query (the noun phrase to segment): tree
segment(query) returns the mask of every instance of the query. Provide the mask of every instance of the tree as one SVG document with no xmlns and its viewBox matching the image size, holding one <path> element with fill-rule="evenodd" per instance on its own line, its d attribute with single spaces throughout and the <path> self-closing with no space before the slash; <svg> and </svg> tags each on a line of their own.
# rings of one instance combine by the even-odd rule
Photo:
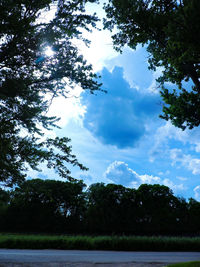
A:
<svg viewBox="0 0 200 267">
<path fill-rule="evenodd" d="M 0 188 L 0 231 L 1 231 L 5 230 L 6 226 L 6 216 L 9 204 L 10 198 L 10 194 L 9 192 L 4 190 Z"/>
<path fill-rule="evenodd" d="M 181 231 L 178 226 L 181 222 L 182 216 L 180 219 L 179 208 L 180 204 L 180 200 L 174 196 L 172 190 L 167 187 L 163 185 L 156 184 L 152 185 L 148 184 L 142 184 L 137 191 L 137 197 L 139 216 L 139 223 L 140 227 L 144 232 L 151 233 L 160 233 L 165 234 Z"/>
<path fill-rule="evenodd" d="M 157 67 L 165 67 L 162 76 L 158 78 L 161 88 L 161 95 L 165 103 L 163 107 L 163 113 L 160 117 L 167 120 L 171 120 L 172 124 L 183 129 L 187 127 L 190 129 L 200 124 L 200 31 L 200 0 L 109 0 L 109 2 L 105 7 L 107 18 L 104 22 L 105 28 L 112 30 L 116 25 L 118 30 L 113 36 L 114 46 L 119 51 L 125 44 L 134 49 L 138 44 L 145 45 L 149 54 L 149 68 L 155 71 Z M 178 91 L 175 89 L 171 91 L 164 87 L 165 82 L 170 82 L 178 86 Z M 193 84 L 189 90 L 184 89 L 183 81 L 188 82 L 190 78 Z"/>
<path fill-rule="evenodd" d="M 188 208 L 189 216 L 189 220 L 188 224 L 191 231 L 191 232 L 195 233 L 199 233 L 200 231 L 199 219 L 200 213 L 200 202 L 199 202 L 192 198 L 189 198 Z"/>
<path fill-rule="evenodd" d="M 116 233 L 120 234 L 125 233 L 131 233 L 135 231 L 134 217 L 136 208 L 135 205 L 135 189 L 126 188 L 121 185 L 99 183 L 95 183 L 90 186 L 87 191 L 87 198 L 88 204 L 86 216 L 87 224 L 87 228 L 89 232 L 96 233 L 111 234 Z"/>
<path fill-rule="evenodd" d="M 74 0 L 70 1 L 64 0 L 0 0 L 0 16 L 1 18 L 0 27 L 0 109 L 0 180 L 8 185 L 16 184 L 24 180 L 27 168 L 37 169 L 39 163 L 46 162 L 49 168 L 53 168 L 63 177 L 70 178 L 70 172 L 66 164 L 67 163 L 78 166 L 82 169 L 86 169 L 71 152 L 71 146 L 68 144 L 70 140 L 66 137 L 62 138 L 48 139 L 44 139 L 44 129 L 49 130 L 56 126 L 57 118 L 47 116 L 48 109 L 54 97 L 62 96 L 67 97 L 69 91 L 77 85 L 92 93 L 100 88 L 100 84 L 97 81 L 97 77 L 92 71 L 92 67 L 84 60 L 73 43 L 73 40 L 78 39 L 88 43 L 83 37 L 82 31 L 90 31 L 95 25 L 98 20 L 95 15 L 87 15 L 85 11 L 85 6 L 87 2 L 95 2 L 95 0 Z M 42 19 L 49 10 L 56 13 L 52 19 Z M 52 56 L 45 55 L 45 49 L 52 49 Z"/>
<path fill-rule="evenodd" d="M 80 231 L 80 229 L 85 210 L 85 197 L 83 191 L 85 184 L 81 181 L 65 182 L 50 180 L 32 179 L 24 182 L 11 193 L 11 202 L 8 209 L 7 222 L 8 231 L 18 231 L 53 232 L 67 232 L 71 231 L 76 232 Z"/>
</svg>

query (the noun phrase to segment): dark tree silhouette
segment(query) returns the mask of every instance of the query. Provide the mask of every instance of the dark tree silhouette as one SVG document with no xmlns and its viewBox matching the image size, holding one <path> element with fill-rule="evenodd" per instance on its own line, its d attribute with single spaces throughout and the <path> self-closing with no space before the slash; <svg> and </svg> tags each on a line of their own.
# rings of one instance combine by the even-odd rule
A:
<svg viewBox="0 0 200 267">
<path fill-rule="evenodd" d="M 52 180 L 46 180 L 34 179 L 26 181 L 19 187 L 13 191 L 10 205 L 8 211 L 8 227 L 15 231 L 56 232 L 70 232 L 72 231 L 79 232 L 80 230 L 85 210 L 85 200 L 83 190 L 85 186 L 82 181 L 74 182 L 64 182 Z"/>
<path fill-rule="evenodd" d="M 93 184 L 85 191 L 85 185 L 82 181 L 64 182 L 52 180 L 47 180 L 35 179 L 26 181 L 22 183 L 10 192 L 0 190 L 0 231 L 14 232 L 55 233 L 75 234 L 79 233 L 84 234 L 90 234 L 111 235 L 115 234 L 153 235 L 198 235 L 200 231 L 199 223 L 200 209 L 200 203 L 192 198 L 187 201 L 185 199 L 174 196 L 173 192 L 166 186 L 155 184 L 156 185 L 144 184 L 137 189 L 126 188 L 121 185 L 99 183 Z"/>
<path fill-rule="evenodd" d="M 88 2 L 96 2 L 93 0 L 60 0 L 56 1 L 52 0 L 1 0 L 0 6 L 0 97 L 0 181 L 4 181 L 7 185 L 17 184 L 24 179 L 27 166 L 36 170 L 39 163 L 46 162 L 49 168 L 53 168 L 63 177 L 70 177 L 70 172 L 66 163 L 79 166 L 81 169 L 85 169 L 71 152 L 71 148 L 68 144 L 70 140 L 66 138 L 44 139 L 43 129 L 49 130 L 56 125 L 57 117 L 47 117 L 48 108 L 54 97 L 63 96 L 67 97 L 69 91 L 73 89 L 75 85 L 81 86 L 85 90 L 89 90 L 92 94 L 95 90 L 99 90 L 99 85 L 96 80 L 97 76 L 92 72 L 92 68 L 83 58 L 79 53 L 72 40 L 77 39 L 83 40 L 82 30 L 91 30 L 95 25 L 97 20 L 96 16 L 85 14 L 85 4 Z M 52 19 L 43 18 L 49 10 L 56 13 Z M 50 46 L 53 51 L 53 55 L 49 56 L 45 55 L 45 49 Z"/>
<path fill-rule="evenodd" d="M 190 129 L 200 124 L 200 31 L 200 0 L 109 0 L 105 7 L 107 18 L 105 22 L 105 28 L 112 30 L 116 26 L 118 30 L 113 36 L 114 47 L 118 50 L 127 45 L 134 49 L 139 44 L 147 46 L 147 50 L 149 53 L 149 68 L 155 71 L 157 67 L 165 67 L 162 76 L 158 78 L 161 89 L 161 95 L 165 103 L 161 117 L 167 120 L 171 120 L 174 125 L 183 129 L 187 127 Z M 170 82 L 178 86 L 179 89 L 171 91 L 165 88 L 165 82 Z M 183 81 L 189 81 L 191 79 L 193 84 L 189 90 L 184 89 Z"/>
</svg>

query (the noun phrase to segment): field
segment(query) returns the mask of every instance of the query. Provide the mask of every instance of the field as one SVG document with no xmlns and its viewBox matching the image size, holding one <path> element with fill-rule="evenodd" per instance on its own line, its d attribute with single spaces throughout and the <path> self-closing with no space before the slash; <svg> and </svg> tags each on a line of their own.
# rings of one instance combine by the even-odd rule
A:
<svg viewBox="0 0 200 267">
<path fill-rule="evenodd" d="M 4 234 L 0 234 L 0 248 L 39 249 L 69 249 L 92 250 L 103 250 L 136 251 L 200 251 L 200 237 L 191 238 L 187 237 L 157 237 L 123 236 L 81 236 L 41 235 Z"/>
</svg>

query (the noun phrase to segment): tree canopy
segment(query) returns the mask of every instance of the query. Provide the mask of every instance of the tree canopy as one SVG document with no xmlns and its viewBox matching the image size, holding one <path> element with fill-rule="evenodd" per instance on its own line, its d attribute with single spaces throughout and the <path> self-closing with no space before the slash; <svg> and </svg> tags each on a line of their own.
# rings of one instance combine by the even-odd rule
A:
<svg viewBox="0 0 200 267">
<path fill-rule="evenodd" d="M 183 129 L 187 127 L 190 129 L 200 124 L 200 31 L 200 0 L 109 0 L 105 7 L 107 18 L 104 22 L 105 28 L 112 30 L 116 25 L 117 29 L 117 33 L 113 34 L 114 47 L 118 50 L 127 45 L 135 50 L 138 44 L 145 45 L 149 54 L 149 68 L 155 70 L 159 67 L 164 67 L 161 78 L 160 76 L 157 81 L 161 84 L 161 95 L 165 103 L 163 107 L 163 113 L 160 117 L 167 120 L 171 120 L 172 124 Z M 172 83 L 179 87 L 172 91 L 164 87 L 166 82 Z M 194 83 L 187 91 L 183 82 L 188 82 L 190 80 Z"/>
<path fill-rule="evenodd" d="M 12 229 L 17 229 L 17 231 L 50 231 L 68 231 L 72 228 L 79 230 L 79 229 L 85 208 L 85 202 L 83 190 L 85 186 L 82 181 L 64 182 L 52 180 L 47 180 L 33 179 L 24 181 L 20 186 L 15 188 L 11 193 L 10 205 L 7 211 L 8 217 L 7 224 Z M 0 205 L 1 203 L 2 194 L 0 191 Z M 13 226 L 13 221 L 15 222 L 15 226 Z"/>
<path fill-rule="evenodd" d="M 95 0 L 74 0 L 70 1 L 64 0 L 0 0 L 0 7 L 0 99 L 0 181 L 4 182 L 8 185 L 18 183 L 24 179 L 27 168 L 37 169 L 38 164 L 42 162 L 46 162 L 49 168 L 53 168 L 63 177 L 70 177 L 70 172 L 66 164 L 68 163 L 79 166 L 82 169 L 86 169 L 77 159 L 72 153 L 70 144 L 68 144 L 70 140 L 66 137 L 53 139 L 44 137 L 44 129 L 49 130 L 56 126 L 57 118 L 47 116 L 48 109 L 54 97 L 62 96 L 67 97 L 69 91 L 77 85 L 83 89 L 88 90 L 92 93 L 100 88 L 100 84 L 97 81 L 97 77 L 92 71 L 92 66 L 87 64 L 82 55 L 80 55 L 78 49 L 74 44 L 73 39 L 80 39 L 87 43 L 88 41 L 83 38 L 83 31 L 90 31 L 96 24 L 98 20 L 95 15 L 88 15 L 85 11 L 85 5 L 89 2 L 95 2 Z M 45 51 L 48 47 L 52 49 L 52 55 L 45 55 Z M 54 12 L 52 19 L 48 18 L 48 11 Z"/>
<path fill-rule="evenodd" d="M 102 234 L 121 234 L 176 235 L 196 235 L 200 230 L 199 220 L 200 212 L 200 203 L 192 198 L 187 201 L 185 199 L 174 196 L 173 192 L 168 187 L 157 184 L 142 184 L 138 189 L 128 188 L 121 185 L 98 183 L 93 184 L 85 191 L 85 184 L 81 181 L 66 181 L 64 182 L 52 180 L 31 179 L 25 181 L 8 192 L 0 189 L 0 231 L 12 232 L 57 233 L 61 233 Z"/>
</svg>

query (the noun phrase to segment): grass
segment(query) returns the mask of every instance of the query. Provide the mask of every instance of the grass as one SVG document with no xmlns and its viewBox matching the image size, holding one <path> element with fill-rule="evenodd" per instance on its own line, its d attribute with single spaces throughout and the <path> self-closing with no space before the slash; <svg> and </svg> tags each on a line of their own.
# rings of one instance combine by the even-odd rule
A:
<svg viewBox="0 0 200 267">
<path fill-rule="evenodd" d="M 183 263 L 171 264 L 167 266 L 169 267 L 200 267 L 200 262 L 198 261 L 199 262 L 195 261 L 197 262 L 189 262 Z"/>
<path fill-rule="evenodd" d="M 8 248 L 31 249 L 65 249 L 96 250 L 136 251 L 200 251 L 200 237 L 193 238 L 183 237 L 151 237 L 129 236 L 98 236 L 94 237 L 88 236 L 67 236 L 33 235 L 11 234 L 0 234 L 0 248 Z"/>
</svg>

